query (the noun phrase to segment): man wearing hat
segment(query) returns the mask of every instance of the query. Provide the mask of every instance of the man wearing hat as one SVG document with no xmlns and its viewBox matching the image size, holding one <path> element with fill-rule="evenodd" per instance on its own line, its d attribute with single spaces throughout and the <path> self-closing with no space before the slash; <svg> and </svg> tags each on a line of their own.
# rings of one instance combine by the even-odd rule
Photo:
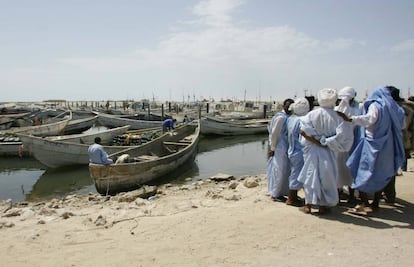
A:
<svg viewBox="0 0 414 267">
<path fill-rule="evenodd" d="M 273 116 L 271 121 L 268 126 L 269 138 L 269 146 L 267 170 L 268 191 L 272 200 L 285 203 L 288 192 L 288 182 L 290 171 L 289 161 L 287 152 L 288 150 L 287 129 L 286 125 L 287 119 L 291 112 L 289 109 L 290 105 L 294 102 L 292 99 L 285 99 L 283 103 L 283 111 L 277 113 Z"/>
<path fill-rule="evenodd" d="M 353 178 L 348 167 L 346 166 L 346 162 L 350 154 L 355 147 L 355 138 L 353 145 L 349 151 L 337 153 L 338 175 L 337 182 L 338 180 L 338 189 L 340 193 L 345 186 L 349 192 L 348 199 L 348 203 L 355 203 L 354 191 L 351 187 L 353 180 Z M 334 109 L 342 113 L 349 117 L 363 114 L 362 113 L 362 105 L 355 100 L 357 93 L 353 87 L 347 86 L 338 91 L 338 100 L 340 100 L 339 104 Z M 361 126 L 354 125 L 354 137 L 358 137 L 361 133 L 362 129 Z"/>
<path fill-rule="evenodd" d="M 404 159 L 404 148 L 402 138 L 402 131 L 404 123 L 404 111 L 396 102 L 401 100 L 398 89 L 392 86 L 387 86 L 375 89 L 369 97 L 364 103 L 364 115 L 354 116 L 351 117 L 353 123 L 365 127 L 365 134 L 357 143 L 356 147 L 348 159 L 347 164 L 354 179 L 352 187 L 359 190 L 362 203 L 354 208 L 353 212 L 364 213 L 371 212 L 379 208 L 380 194 L 389 183 L 394 179 L 398 169 L 402 166 Z M 367 194 L 374 194 L 374 199 L 370 205 Z"/>
<path fill-rule="evenodd" d="M 303 183 L 305 194 L 305 205 L 303 209 L 304 213 L 311 213 L 311 205 L 317 205 L 319 214 L 324 214 L 329 212 L 329 207 L 336 206 L 338 202 L 337 177 L 338 176 L 337 163 L 335 153 L 349 151 L 353 142 L 352 124 L 344 120 L 334 109 L 337 99 L 337 95 L 336 90 L 329 88 L 318 91 L 318 102 L 321 107 L 311 111 L 306 115 L 301 118 L 301 133 L 302 137 L 301 142 L 303 149 L 304 165 L 298 177 L 298 181 Z"/>
<path fill-rule="evenodd" d="M 290 108 L 293 112 L 293 114 L 287 118 L 287 126 L 288 142 L 289 146 L 288 151 L 288 156 L 290 164 L 289 189 L 288 198 L 286 201 L 286 205 L 297 206 L 303 206 L 302 200 L 297 195 L 299 189 L 303 187 L 302 183 L 298 181 L 298 177 L 301 170 L 304 164 L 302 146 L 299 141 L 300 137 L 300 118 L 308 113 L 310 109 L 309 101 L 305 98 L 296 98 Z"/>
</svg>

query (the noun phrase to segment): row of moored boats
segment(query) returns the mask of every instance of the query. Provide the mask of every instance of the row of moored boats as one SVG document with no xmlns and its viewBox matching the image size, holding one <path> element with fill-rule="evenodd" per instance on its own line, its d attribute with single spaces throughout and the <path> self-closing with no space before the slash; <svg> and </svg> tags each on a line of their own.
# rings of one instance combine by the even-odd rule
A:
<svg viewBox="0 0 414 267">
<path fill-rule="evenodd" d="M 144 113 L 128 115 L 114 115 L 100 112 L 61 110 L 47 113 L 29 112 L 4 113 L 0 114 L 0 156 L 30 156 L 35 158 L 47 167 L 52 168 L 75 165 L 87 165 L 89 161 L 87 151 L 98 135 L 101 139 L 105 150 L 116 163 L 108 166 L 96 164 L 89 164 L 89 171 L 98 192 L 105 194 L 128 190 L 135 188 L 150 181 L 166 175 L 186 162 L 195 158 L 200 135 L 245 135 L 267 133 L 268 118 L 238 119 L 234 117 L 204 116 L 200 118 L 190 117 L 188 121 L 178 120 L 174 131 L 163 132 L 162 121 L 166 116 Z M 98 125 L 105 126 L 96 130 Z"/>
</svg>

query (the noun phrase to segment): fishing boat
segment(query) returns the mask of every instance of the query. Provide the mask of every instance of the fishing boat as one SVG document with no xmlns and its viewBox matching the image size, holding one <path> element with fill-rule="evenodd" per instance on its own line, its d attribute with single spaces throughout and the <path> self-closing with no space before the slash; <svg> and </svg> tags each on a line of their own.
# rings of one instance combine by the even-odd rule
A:
<svg viewBox="0 0 414 267">
<path fill-rule="evenodd" d="M 266 133 L 268 124 L 271 119 L 261 119 L 239 120 L 226 120 L 217 118 L 210 116 L 206 116 L 201 118 L 200 123 L 201 130 L 201 134 L 206 135 L 242 135 L 259 134 Z"/>
<path fill-rule="evenodd" d="M 80 133 L 87 130 L 92 127 L 95 123 L 98 117 L 98 115 L 97 115 L 89 117 L 70 120 L 67 125 L 64 129 L 64 134 L 66 135 L 71 134 L 75 134 Z"/>
<path fill-rule="evenodd" d="M 195 158 L 200 130 L 199 121 L 194 121 L 191 123 L 185 124 L 176 128 L 173 132 L 168 132 L 156 139 L 140 147 L 129 149 L 110 155 L 111 158 L 127 158 L 126 162 L 117 163 L 111 165 L 89 164 L 89 171 L 95 185 L 97 191 L 102 194 L 110 194 L 122 191 L 132 190 L 146 183 L 166 175 L 186 163 Z"/>
<path fill-rule="evenodd" d="M 137 129 L 141 129 L 157 127 L 162 127 L 162 121 L 161 116 L 152 117 L 151 115 L 148 119 L 148 114 L 124 115 L 115 115 L 103 113 L 95 113 L 98 114 L 98 120 L 99 124 L 108 127 L 112 128 L 113 127 L 117 127 L 126 125 L 130 125 L 132 130 Z"/>
<path fill-rule="evenodd" d="M 93 142 L 94 137 L 90 136 L 83 138 L 85 139 L 80 138 L 82 143 L 68 140 L 64 140 L 45 138 L 22 134 L 17 134 L 25 146 L 25 150 L 29 150 L 29 154 L 46 166 L 50 168 L 56 168 L 73 165 L 86 165 L 89 163 L 88 148 Z M 140 132 L 129 133 L 134 136 L 129 138 L 140 139 L 141 144 L 147 142 L 151 139 L 161 135 L 161 129 L 157 128 Z M 135 147 L 138 145 L 112 145 L 112 140 L 111 143 L 102 143 L 106 152 L 110 154 L 125 150 L 127 148 Z M 104 132 L 94 133 L 94 136 L 102 136 L 103 140 L 107 140 L 109 136 Z M 83 144 L 83 140 L 89 141 Z M 111 132 L 111 133 L 114 138 L 114 132 Z M 129 127 L 130 126 L 125 126 L 122 128 Z"/>
<path fill-rule="evenodd" d="M 83 133 L 79 134 L 75 134 L 56 136 L 45 137 L 45 139 L 55 141 L 61 141 L 75 143 L 86 144 L 90 144 L 94 142 L 95 137 L 100 137 L 102 144 L 110 144 L 116 136 L 126 133 L 130 129 L 129 125 L 113 128 L 101 130 L 95 130 L 87 131 Z"/>
<path fill-rule="evenodd" d="M 50 123 L 48 123 L 37 125 L 21 127 L 12 127 L 6 130 L 0 132 L 0 135 L 9 134 L 13 134 L 22 133 L 30 135 L 41 136 L 48 136 L 59 135 L 63 133 L 64 129 L 72 118 L 71 112 L 65 112 L 61 115 L 64 117 L 57 117 L 50 119 Z"/>
<path fill-rule="evenodd" d="M 30 154 L 27 150 L 23 149 L 22 143 L 20 137 L 16 136 L 19 134 L 24 134 L 36 136 L 53 136 L 61 134 L 71 117 L 69 116 L 47 124 L 30 126 L 22 127 L 13 127 L 3 131 L 0 131 L 0 156 L 20 156 L 18 157 L 26 156 L 30 156 Z"/>
<path fill-rule="evenodd" d="M 0 157 L 8 157 L 25 156 L 29 156 L 27 152 L 24 152 L 21 148 L 22 143 L 18 137 L 12 136 L 1 136 L 0 139 Z"/>
<path fill-rule="evenodd" d="M 8 129 L 13 126 L 13 125 L 17 119 L 23 118 L 28 116 L 32 113 L 28 112 L 23 112 L 21 113 L 1 113 L 0 116 L 0 130 L 4 130 Z"/>
</svg>

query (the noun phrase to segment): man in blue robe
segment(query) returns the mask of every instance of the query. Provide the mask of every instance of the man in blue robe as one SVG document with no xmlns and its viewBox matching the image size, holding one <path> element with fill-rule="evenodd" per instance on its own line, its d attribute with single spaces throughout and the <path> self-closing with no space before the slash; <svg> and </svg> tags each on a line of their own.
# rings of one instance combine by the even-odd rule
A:
<svg viewBox="0 0 414 267">
<path fill-rule="evenodd" d="M 347 161 L 347 166 L 349 167 L 354 180 L 352 187 L 359 190 L 362 203 L 355 208 L 354 212 L 361 212 L 365 213 L 370 212 L 379 208 L 380 194 L 395 176 L 398 170 L 402 166 L 404 159 L 404 148 L 402 138 L 402 131 L 404 123 L 404 110 L 396 103 L 397 97 L 395 87 L 389 86 L 375 89 L 369 97 L 364 103 L 364 115 L 356 116 L 351 117 L 353 123 L 365 127 L 365 134 L 358 142 L 354 150 Z M 367 194 L 374 194 L 374 199 L 370 205 Z"/>
<path fill-rule="evenodd" d="M 289 189 L 288 198 L 286 201 L 286 205 L 297 206 L 302 206 L 303 202 L 297 195 L 298 191 L 303 187 L 302 183 L 298 181 L 298 177 L 301 171 L 304 164 L 303 153 L 303 148 L 299 140 L 300 136 L 300 117 L 308 113 L 310 108 L 309 101 L 305 98 L 297 98 L 294 102 L 290 107 L 294 113 L 287 118 L 287 122 L 288 142 L 289 146 L 288 151 L 288 156 L 290 164 Z"/>
<path fill-rule="evenodd" d="M 113 160 L 109 158 L 108 159 L 108 155 L 101 144 L 101 139 L 100 137 L 96 137 L 94 141 L 96 142 L 90 146 L 89 145 L 88 152 L 90 163 L 98 164 L 107 165 L 113 164 Z"/>
</svg>

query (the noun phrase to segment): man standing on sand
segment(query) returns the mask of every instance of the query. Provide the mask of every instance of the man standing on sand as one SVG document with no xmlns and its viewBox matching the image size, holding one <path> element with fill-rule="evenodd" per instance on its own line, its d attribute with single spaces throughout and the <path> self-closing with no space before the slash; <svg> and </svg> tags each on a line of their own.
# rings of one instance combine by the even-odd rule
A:
<svg viewBox="0 0 414 267">
<path fill-rule="evenodd" d="M 355 197 L 354 190 L 351 186 L 353 181 L 353 178 L 349 169 L 346 165 L 346 162 L 355 147 L 356 142 L 361 134 L 362 130 L 361 126 L 353 125 L 354 141 L 353 145 L 349 151 L 336 153 L 337 157 L 338 171 L 338 191 L 342 192 L 343 188 L 346 187 L 349 193 L 347 201 L 351 204 L 355 202 Z M 338 97 L 340 101 L 339 105 L 335 107 L 335 110 L 343 113 L 348 117 L 360 115 L 362 114 L 362 105 L 355 100 L 357 93 L 355 89 L 351 87 L 347 86 L 338 91 Z"/>
<path fill-rule="evenodd" d="M 318 91 L 318 102 L 321 107 L 311 111 L 306 115 L 301 118 L 301 142 L 303 146 L 304 161 L 304 165 L 298 177 L 298 181 L 303 183 L 305 194 L 305 205 L 303 209 L 304 213 L 311 213 L 311 205 L 317 205 L 321 215 L 329 212 L 329 207 L 336 206 L 338 202 L 337 179 L 338 173 L 335 153 L 347 151 L 351 148 L 353 141 L 353 136 L 351 124 L 343 119 L 333 108 L 336 104 L 337 96 L 335 89 L 326 88 Z"/>
<path fill-rule="evenodd" d="M 105 165 L 108 165 L 113 164 L 113 160 L 109 158 L 108 159 L 108 155 L 101 144 L 101 139 L 100 137 L 96 137 L 94 141 L 96 142 L 90 146 L 89 145 L 88 152 L 90 163 Z"/>
<path fill-rule="evenodd" d="M 303 184 L 297 180 L 298 176 L 302 169 L 304 164 L 302 146 L 299 141 L 300 137 L 300 117 L 306 115 L 309 111 L 310 107 L 309 102 L 306 98 L 297 98 L 291 106 L 293 113 L 287 120 L 288 142 L 289 146 L 288 151 L 288 156 L 290 163 L 289 189 L 288 198 L 286 202 L 287 205 L 296 206 L 302 206 L 303 204 L 302 200 L 297 195 L 299 189 L 303 188 Z"/>
<path fill-rule="evenodd" d="M 288 182 L 290 171 L 289 161 L 287 153 L 288 149 L 287 130 L 286 124 L 287 118 L 290 114 L 289 107 L 294 101 L 291 99 L 286 99 L 283 103 L 283 111 L 275 113 L 268 127 L 269 135 L 269 146 L 267 170 L 268 191 L 271 196 L 272 200 L 277 201 L 285 202 L 288 191 Z"/>
<path fill-rule="evenodd" d="M 375 89 L 369 97 L 364 103 L 364 115 L 356 116 L 351 117 L 353 123 L 365 127 L 365 135 L 359 140 L 357 145 L 347 162 L 354 180 L 352 187 L 360 191 L 361 205 L 356 206 L 353 212 L 362 213 L 367 213 L 378 209 L 381 192 L 384 190 L 393 192 L 395 199 L 395 176 L 399 168 L 403 165 L 404 157 L 404 148 L 402 138 L 402 132 L 405 117 L 404 110 L 397 103 L 400 99 L 398 89 L 392 86 L 388 86 Z M 367 194 L 374 194 L 374 199 L 370 205 Z"/>
</svg>

